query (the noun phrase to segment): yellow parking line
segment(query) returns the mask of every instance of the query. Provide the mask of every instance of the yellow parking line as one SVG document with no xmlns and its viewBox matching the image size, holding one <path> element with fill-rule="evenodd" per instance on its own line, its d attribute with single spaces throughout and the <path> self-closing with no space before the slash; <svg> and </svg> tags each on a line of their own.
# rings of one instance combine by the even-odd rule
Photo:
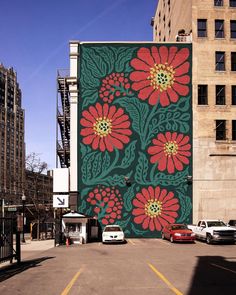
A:
<svg viewBox="0 0 236 295">
<path fill-rule="evenodd" d="M 82 271 L 82 269 L 78 271 L 74 276 L 70 282 L 66 287 L 62 293 L 60 294 L 63 295 L 67 295 L 74 284 L 78 278 Z"/>
<path fill-rule="evenodd" d="M 155 268 L 152 264 L 148 264 L 149 266 L 157 276 L 163 280 L 161 281 L 164 281 L 171 290 L 177 295 L 183 295 L 183 293 L 182 293 L 171 284 L 166 277 Z"/>
<path fill-rule="evenodd" d="M 235 274 L 236 274 L 236 271 L 223 267 L 216 264 L 211 263 L 211 265 L 224 270 L 231 272 Z"/>
<path fill-rule="evenodd" d="M 128 241 L 133 245 L 135 245 L 135 243 L 131 240 L 129 239 Z"/>
</svg>

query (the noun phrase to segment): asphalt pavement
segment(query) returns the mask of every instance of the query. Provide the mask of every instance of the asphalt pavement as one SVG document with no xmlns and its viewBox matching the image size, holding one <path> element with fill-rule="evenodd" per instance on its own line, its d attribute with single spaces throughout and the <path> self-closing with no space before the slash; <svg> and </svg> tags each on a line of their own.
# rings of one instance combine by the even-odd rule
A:
<svg viewBox="0 0 236 295">
<path fill-rule="evenodd" d="M 167 295 L 171 294 L 182 295 L 232 295 L 236 294 L 236 245 L 210 245 L 200 242 L 193 244 L 175 244 L 159 239 L 128 239 L 126 244 L 114 244 L 90 243 L 90 244 L 54 247 L 54 241 L 33 241 L 22 246 L 22 263 L 19 267 L 15 264 L 6 266 L 0 268 L 0 294 L 9 295 L 21 294 L 28 295 L 68 295 L 121 295 L 139 295 L 147 293 L 151 295 Z"/>
</svg>

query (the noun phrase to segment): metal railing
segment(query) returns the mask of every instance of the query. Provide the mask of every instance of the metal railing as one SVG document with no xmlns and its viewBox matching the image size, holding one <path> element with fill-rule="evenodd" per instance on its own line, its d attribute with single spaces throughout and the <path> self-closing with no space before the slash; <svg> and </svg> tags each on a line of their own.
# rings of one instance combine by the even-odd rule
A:
<svg viewBox="0 0 236 295">
<path fill-rule="evenodd" d="M 16 232 L 16 244 L 14 249 L 13 241 L 14 221 L 16 221 L 12 218 L 0 218 L 0 263 L 7 261 L 8 261 L 12 262 L 13 258 L 17 259 L 18 262 L 20 262 L 20 236 L 19 232 Z"/>
</svg>

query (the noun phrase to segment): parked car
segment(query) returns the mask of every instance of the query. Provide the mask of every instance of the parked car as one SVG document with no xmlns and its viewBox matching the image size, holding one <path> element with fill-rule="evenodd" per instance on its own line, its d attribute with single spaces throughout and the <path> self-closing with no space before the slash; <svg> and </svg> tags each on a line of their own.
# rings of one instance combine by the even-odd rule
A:
<svg viewBox="0 0 236 295">
<path fill-rule="evenodd" d="M 230 220 L 229 219 L 228 226 L 236 228 L 236 220 Z"/>
<path fill-rule="evenodd" d="M 104 229 L 102 235 L 102 242 L 104 243 L 117 242 L 121 242 L 121 243 L 125 242 L 125 237 L 124 233 L 122 229 L 119 225 L 106 225 Z"/>
<path fill-rule="evenodd" d="M 232 242 L 232 243 L 236 242 L 236 231 L 235 229 L 228 226 L 221 220 L 210 220 L 206 219 L 204 220 L 200 220 L 197 225 L 189 225 L 188 228 L 190 228 L 196 235 L 196 239 L 200 239 L 204 240 L 208 243 L 206 244 L 211 244 L 214 242 Z"/>
<path fill-rule="evenodd" d="M 172 243 L 175 242 L 179 241 L 180 242 L 194 242 L 195 240 L 195 234 L 191 231 L 193 230 L 188 229 L 187 225 L 183 224 L 170 224 L 166 226 L 165 226 L 162 231 L 162 239 L 167 239 L 171 241 Z"/>
</svg>

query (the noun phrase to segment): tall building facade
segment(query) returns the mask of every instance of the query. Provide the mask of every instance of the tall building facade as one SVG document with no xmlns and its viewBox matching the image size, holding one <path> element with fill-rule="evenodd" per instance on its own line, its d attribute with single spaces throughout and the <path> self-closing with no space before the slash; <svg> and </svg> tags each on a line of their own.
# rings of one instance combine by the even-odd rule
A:
<svg viewBox="0 0 236 295">
<path fill-rule="evenodd" d="M 22 97 L 18 82 L 17 81 L 17 75 L 13 68 L 6 69 L 1 63 L 0 65 L 0 198 L 5 200 L 5 204 L 17 204 L 21 203 L 21 196 L 24 191 L 25 171 L 25 152 L 24 129 L 24 111 L 21 104 Z"/>
<path fill-rule="evenodd" d="M 174 42 L 179 41 L 192 42 L 193 53 L 192 74 L 193 140 L 193 221 L 203 218 L 220 218 L 226 221 L 236 216 L 236 109 L 236 0 L 231 0 L 159 0 L 155 16 L 152 20 L 154 41 L 160 42 Z"/>
</svg>

